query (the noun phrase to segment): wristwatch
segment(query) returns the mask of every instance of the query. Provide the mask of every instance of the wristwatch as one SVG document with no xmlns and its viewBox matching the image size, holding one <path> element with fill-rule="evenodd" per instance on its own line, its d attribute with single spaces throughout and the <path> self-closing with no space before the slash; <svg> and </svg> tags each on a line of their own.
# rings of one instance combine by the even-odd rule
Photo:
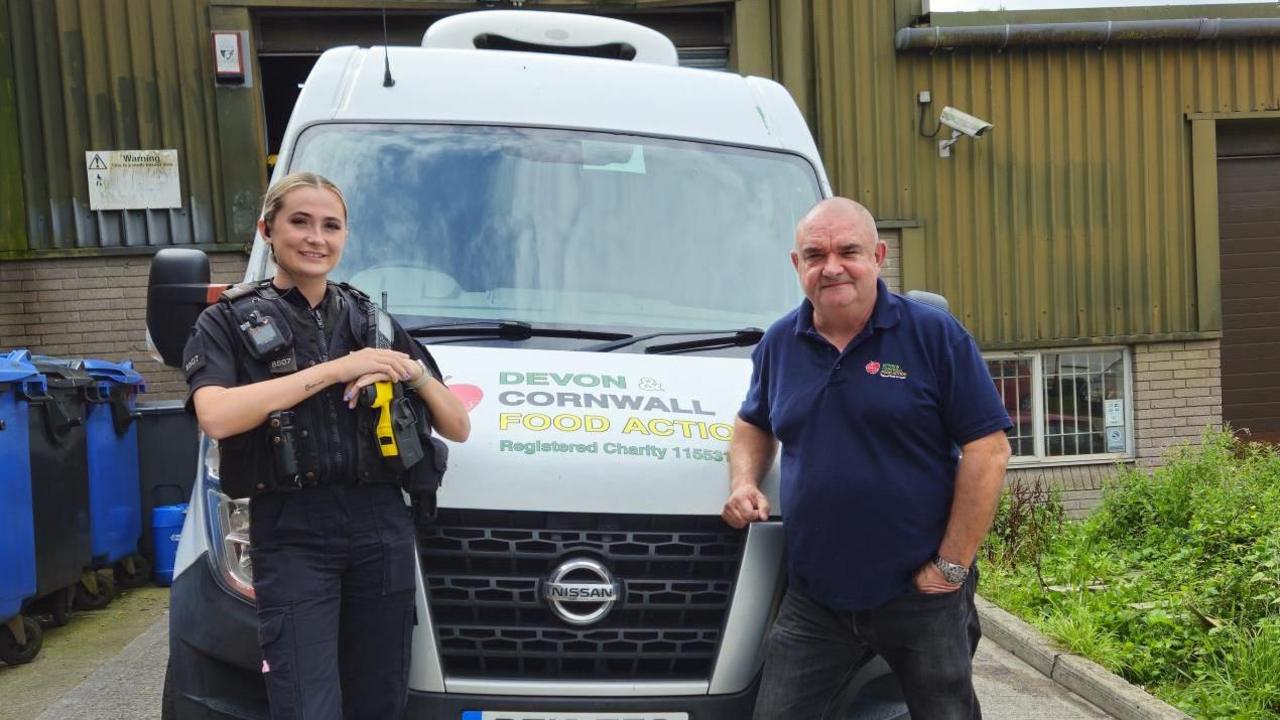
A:
<svg viewBox="0 0 1280 720">
<path fill-rule="evenodd" d="M 969 572 L 969 566 L 952 563 L 938 556 L 934 556 L 932 563 L 940 572 L 948 583 L 954 585 L 962 584 L 966 579 Z"/>
</svg>

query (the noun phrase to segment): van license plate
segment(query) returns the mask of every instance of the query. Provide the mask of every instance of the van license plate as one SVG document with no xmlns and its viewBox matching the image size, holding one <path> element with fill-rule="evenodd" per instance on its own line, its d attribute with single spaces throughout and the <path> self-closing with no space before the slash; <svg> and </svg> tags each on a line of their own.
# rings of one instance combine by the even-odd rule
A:
<svg viewBox="0 0 1280 720">
<path fill-rule="evenodd" d="M 462 720 L 689 720 L 688 712 L 549 712 L 544 710 L 536 711 L 501 710 L 462 710 Z"/>
</svg>

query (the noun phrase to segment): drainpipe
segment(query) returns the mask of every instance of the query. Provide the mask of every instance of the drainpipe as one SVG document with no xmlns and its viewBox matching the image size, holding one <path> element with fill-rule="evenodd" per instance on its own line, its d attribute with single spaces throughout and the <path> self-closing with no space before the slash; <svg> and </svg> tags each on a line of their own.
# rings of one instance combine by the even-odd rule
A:
<svg viewBox="0 0 1280 720">
<path fill-rule="evenodd" d="M 1046 45 L 1082 45 L 1103 46 L 1113 43 L 1231 40 L 1248 39 L 1280 39 L 1280 18 L 1187 19 L 1069 22 L 967 26 L 904 28 L 897 31 L 895 41 L 898 50 L 933 50 L 969 47 L 993 47 L 999 49 L 1017 46 Z"/>
</svg>

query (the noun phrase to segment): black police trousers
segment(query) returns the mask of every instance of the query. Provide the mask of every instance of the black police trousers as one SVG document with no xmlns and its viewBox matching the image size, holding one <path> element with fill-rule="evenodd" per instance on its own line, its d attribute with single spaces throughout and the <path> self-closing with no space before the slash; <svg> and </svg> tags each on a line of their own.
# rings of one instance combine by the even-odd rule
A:
<svg viewBox="0 0 1280 720">
<path fill-rule="evenodd" d="M 272 720 L 393 720 L 403 717 L 407 700 L 407 681 L 415 608 L 414 525 L 399 488 L 388 484 L 332 485 L 265 494 L 251 499 L 251 550 L 264 674 Z"/>
</svg>

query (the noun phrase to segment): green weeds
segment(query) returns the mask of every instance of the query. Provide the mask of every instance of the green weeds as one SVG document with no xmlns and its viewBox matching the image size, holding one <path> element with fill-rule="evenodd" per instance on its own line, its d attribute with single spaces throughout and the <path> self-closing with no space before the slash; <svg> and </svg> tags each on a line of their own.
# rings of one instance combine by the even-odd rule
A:
<svg viewBox="0 0 1280 720">
<path fill-rule="evenodd" d="M 1243 720 L 1280 719 L 1280 457 L 1275 448 L 1239 442 L 1227 433 L 1208 433 L 1201 446 L 1174 450 L 1164 467 L 1151 472 L 1123 469 L 1105 490 L 1101 507 L 1085 521 L 1064 523 L 1058 498 L 1039 486 L 1013 490 L 1006 496 L 984 553 L 983 594 L 1032 623 L 1069 650 L 1088 657 L 1199 718 Z"/>
</svg>

